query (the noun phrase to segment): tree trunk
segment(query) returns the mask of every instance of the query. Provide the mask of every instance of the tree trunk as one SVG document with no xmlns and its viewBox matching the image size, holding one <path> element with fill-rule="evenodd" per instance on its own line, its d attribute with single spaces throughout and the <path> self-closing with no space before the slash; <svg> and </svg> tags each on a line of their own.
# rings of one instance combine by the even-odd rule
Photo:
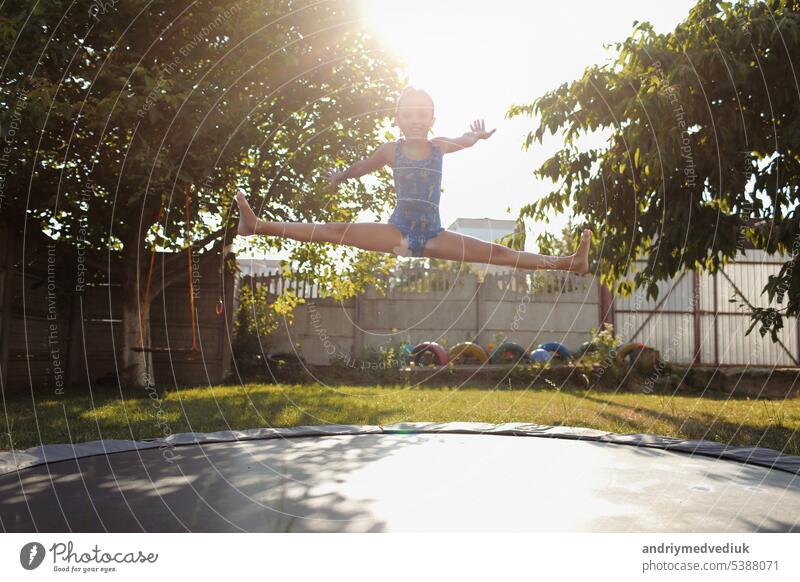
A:
<svg viewBox="0 0 800 582">
<path fill-rule="evenodd" d="M 150 249 L 141 249 L 138 261 L 135 253 L 124 257 L 123 312 L 122 379 L 125 385 L 134 388 L 144 388 L 155 385 L 155 380 L 151 352 L 134 351 L 136 347 L 151 347 L 150 309 L 153 302 L 167 287 L 186 277 L 185 265 L 189 255 L 187 250 L 165 257 L 160 257 L 153 264 L 153 272 L 149 274 Z M 196 248 L 203 247 L 213 240 L 217 239 L 216 245 L 208 252 L 215 252 L 234 239 L 234 231 L 226 230 L 226 237 L 220 237 L 222 231 L 215 232 L 196 242 Z M 129 241 L 125 248 L 135 248 L 135 241 Z M 145 266 L 142 264 L 141 257 L 147 257 Z"/>
<path fill-rule="evenodd" d="M 146 305 L 139 295 L 135 277 L 129 279 L 130 283 L 123 287 L 123 311 L 122 316 L 123 322 L 122 363 L 122 381 L 125 386 L 132 388 L 145 388 L 154 385 L 155 379 L 153 373 L 152 355 L 150 352 L 134 351 L 136 347 L 147 347 L 151 346 L 150 335 L 150 305 L 153 299 L 149 297 Z"/>
</svg>

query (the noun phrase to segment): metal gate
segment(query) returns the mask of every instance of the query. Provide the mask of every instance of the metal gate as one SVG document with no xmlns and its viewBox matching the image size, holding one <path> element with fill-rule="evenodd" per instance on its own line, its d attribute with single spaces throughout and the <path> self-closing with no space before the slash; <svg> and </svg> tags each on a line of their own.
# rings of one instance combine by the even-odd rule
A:
<svg viewBox="0 0 800 582">
<path fill-rule="evenodd" d="M 695 272 L 684 273 L 669 281 L 659 282 L 659 294 L 656 300 L 647 300 L 645 290 L 638 290 L 628 297 L 616 297 L 609 301 L 605 319 L 613 323 L 617 335 L 626 342 L 641 342 L 659 350 L 664 360 L 675 363 L 721 366 L 800 367 L 800 328 L 797 318 L 786 318 L 777 343 L 773 342 L 769 334 L 762 337 L 755 328 L 749 335 L 744 335 L 751 323 L 748 307 L 768 307 L 768 298 L 761 293 L 770 275 L 777 273 L 783 263 L 761 251 L 749 249 L 741 258 L 714 275 Z M 637 260 L 635 266 L 640 269 L 646 262 Z"/>
</svg>

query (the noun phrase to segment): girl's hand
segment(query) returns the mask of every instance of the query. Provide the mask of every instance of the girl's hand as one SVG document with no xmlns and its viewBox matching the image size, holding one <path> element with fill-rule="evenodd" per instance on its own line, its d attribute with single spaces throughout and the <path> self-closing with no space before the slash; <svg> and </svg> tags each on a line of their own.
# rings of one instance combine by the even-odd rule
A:
<svg viewBox="0 0 800 582">
<path fill-rule="evenodd" d="M 496 130 L 495 128 L 488 133 L 485 129 L 485 125 L 483 120 L 475 120 L 470 126 L 472 133 L 479 139 L 488 139 Z"/>
<path fill-rule="evenodd" d="M 338 171 L 334 169 L 330 169 L 326 171 L 324 176 L 330 183 L 325 188 L 331 189 L 335 189 L 339 184 L 345 180 L 344 172 Z"/>
</svg>

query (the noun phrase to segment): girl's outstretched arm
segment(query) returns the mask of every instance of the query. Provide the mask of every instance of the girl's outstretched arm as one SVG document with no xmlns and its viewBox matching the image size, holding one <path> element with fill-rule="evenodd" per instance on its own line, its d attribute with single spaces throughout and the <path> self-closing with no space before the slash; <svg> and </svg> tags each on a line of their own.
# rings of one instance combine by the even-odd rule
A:
<svg viewBox="0 0 800 582">
<path fill-rule="evenodd" d="M 457 138 L 436 138 L 435 140 L 439 146 L 443 154 L 458 151 L 465 148 L 470 147 L 482 139 L 488 139 L 497 130 L 494 129 L 488 132 L 485 129 L 485 125 L 483 120 L 476 120 L 470 125 L 471 131 L 464 134 Z"/>
<path fill-rule="evenodd" d="M 338 171 L 334 169 L 327 170 L 325 177 L 330 183 L 328 187 L 334 188 L 347 179 L 358 178 L 369 173 L 373 172 L 386 165 L 391 163 L 391 143 L 387 143 L 379 146 L 375 152 L 369 157 L 354 163 L 344 171 Z"/>
</svg>

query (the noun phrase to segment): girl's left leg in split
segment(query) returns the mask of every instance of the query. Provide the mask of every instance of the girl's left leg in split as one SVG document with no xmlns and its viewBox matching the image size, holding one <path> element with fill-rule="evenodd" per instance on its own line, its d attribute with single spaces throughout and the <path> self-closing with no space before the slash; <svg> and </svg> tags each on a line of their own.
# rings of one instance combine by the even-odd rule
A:
<svg viewBox="0 0 800 582">
<path fill-rule="evenodd" d="M 262 220 L 257 217 L 247 201 L 244 193 L 240 191 L 237 195 L 237 203 L 240 211 L 238 234 L 242 236 L 262 235 L 277 236 L 305 242 L 320 242 L 342 244 L 366 250 L 401 255 L 407 253 L 407 243 L 399 229 L 392 225 L 379 223 L 309 223 L 271 222 Z"/>
<path fill-rule="evenodd" d="M 491 243 L 466 235 L 445 230 L 428 242 L 424 250 L 424 256 L 434 258 L 463 262 L 489 264 L 531 270 L 548 269 L 570 271 L 582 274 L 588 272 L 588 253 L 592 235 L 591 231 L 587 229 L 583 233 L 578 247 L 573 255 L 563 257 L 542 255 L 523 251 L 517 251 L 496 243 Z"/>
</svg>

